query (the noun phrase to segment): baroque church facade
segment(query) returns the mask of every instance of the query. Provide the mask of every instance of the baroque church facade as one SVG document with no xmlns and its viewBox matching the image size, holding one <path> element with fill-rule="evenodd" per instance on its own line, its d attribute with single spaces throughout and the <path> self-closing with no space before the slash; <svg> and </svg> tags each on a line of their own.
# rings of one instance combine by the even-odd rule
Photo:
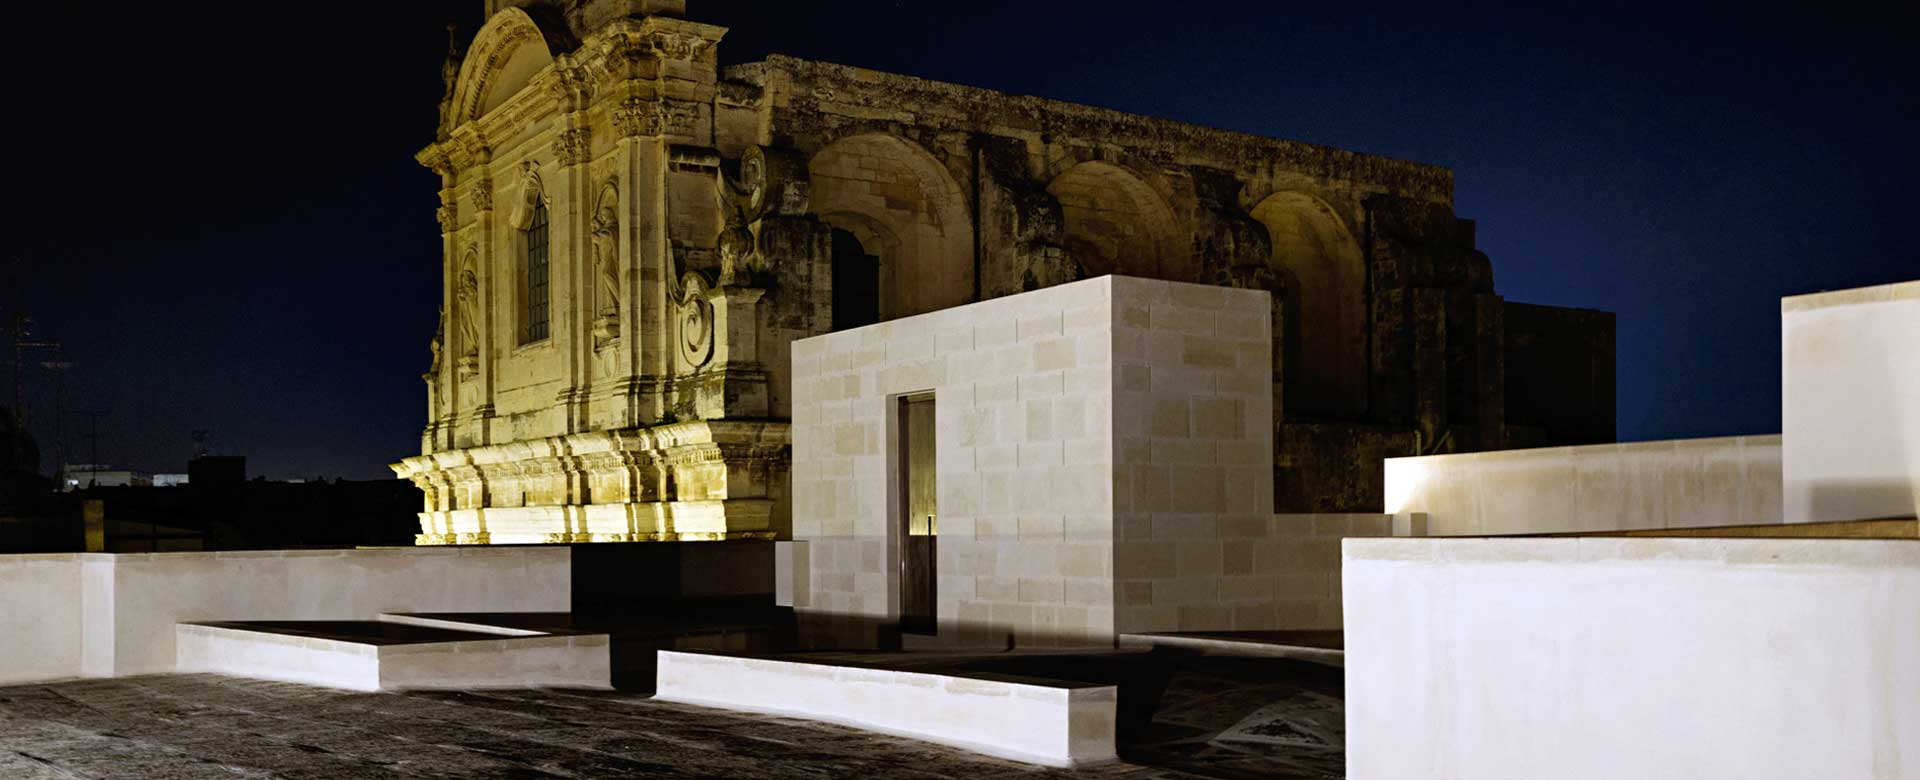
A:
<svg viewBox="0 0 1920 780">
<path fill-rule="evenodd" d="M 421 544 L 461 544 L 786 538 L 790 531 L 792 341 L 1108 274 L 1268 290 L 1273 308 L 1274 507 L 1281 512 L 1380 512 L 1382 457 L 1611 441 L 1614 434 L 1612 314 L 1508 302 L 1496 293 L 1490 260 L 1475 248 L 1474 224 L 1453 214 L 1451 172 L 1439 167 L 790 57 L 722 68 L 717 53 L 727 30 L 688 19 L 684 0 L 487 0 L 489 19 L 462 56 L 449 55 L 438 136 L 418 157 L 439 175 L 445 277 L 441 325 L 434 340 L 422 453 L 393 466 L 425 492 Z"/>
</svg>

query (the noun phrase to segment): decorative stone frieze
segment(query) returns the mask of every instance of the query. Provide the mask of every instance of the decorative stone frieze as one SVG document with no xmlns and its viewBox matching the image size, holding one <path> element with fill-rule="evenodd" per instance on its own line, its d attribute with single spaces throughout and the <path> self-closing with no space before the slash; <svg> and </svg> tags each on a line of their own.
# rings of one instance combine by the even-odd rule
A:
<svg viewBox="0 0 1920 780">
<path fill-rule="evenodd" d="M 775 510 L 784 500 L 790 430 L 786 422 L 698 421 L 636 430 L 600 431 L 410 457 L 395 467 L 396 473 L 418 485 L 428 497 L 418 544 L 510 544 L 629 541 L 696 541 L 775 538 L 788 533 L 787 516 Z"/>
</svg>

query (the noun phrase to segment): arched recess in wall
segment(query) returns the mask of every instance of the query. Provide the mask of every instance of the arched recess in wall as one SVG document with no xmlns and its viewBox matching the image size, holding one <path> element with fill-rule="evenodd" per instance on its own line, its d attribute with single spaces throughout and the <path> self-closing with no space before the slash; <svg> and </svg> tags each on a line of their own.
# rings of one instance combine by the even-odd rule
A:
<svg viewBox="0 0 1920 780">
<path fill-rule="evenodd" d="M 549 38 L 532 16 L 517 7 L 497 12 L 478 32 L 463 61 L 454 94 L 452 127 L 480 118 L 526 88 L 537 75 L 553 63 L 554 57 Z"/>
<path fill-rule="evenodd" d="M 813 211 L 830 226 L 858 237 L 865 255 L 878 257 L 878 317 L 885 320 L 948 308 L 971 302 L 974 288 L 973 237 L 964 191 L 933 155 L 915 143 L 892 135 L 864 134 L 836 141 L 813 156 L 809 163 Z"/>
<path fill-rule="evenodd" d="M 1189 241 L 1181 241 L 1176 216 L 1163 198 L 1137 176 L 1123 168 L 1103 162 L 1083 162 L 1058 175 L 1047 188 L 1061 204 L 1067 249 L 1090 276 L 1116 274 L 1185 282 L 1199 282 L 1199 267 Z"/>
<path fill-rule="evenodd" d="M 1338 214 L 1318 197 L 1302 192 L 1281 192 L 1264 199 L 1250 214 L 1268 229 L 1273 245 L 1272 266 L 1284 283 L 1282 350 L 1285 412 L 1288 417 L 1358 417 L 1366 410 L 1367 350 L 1366 270 L 1360 246 Z"/>
</svg>

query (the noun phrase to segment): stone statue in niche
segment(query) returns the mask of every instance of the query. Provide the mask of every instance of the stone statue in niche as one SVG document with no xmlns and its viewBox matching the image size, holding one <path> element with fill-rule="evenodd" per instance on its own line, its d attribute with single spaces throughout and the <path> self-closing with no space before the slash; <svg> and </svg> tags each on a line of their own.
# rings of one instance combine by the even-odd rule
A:
<svg viewBox="0 0 1920 780">
<path fill-rule="evenodd" d="M 442 365 L 442 354 L 444 349 L 447 315 L 446 308 L 444 305 L 440 307 L 437 319 L 436 331 L 430 343 L 431 357 L 430 368 L 424 377 L 430 381 L 440 374 Z"/>
<path fill-rule="evenodd" d="M 616 184 L 610 181 L 603 191 L 596 205 L 590 228 L 590 238 L 597 279 L 598 317 L 595 330 L 597 337 L 603 341 L 618 337 L 621 310 L 620 269 L 618 250 L 618 198 Z"/>
<path fill-rule="evenodd" d="M 458 326 L 460 357 L 457 364 L 462 378 L 478 373 L 479 331 L 476 322 L 479 306 L 479 286 L 476 273 L 470 265 L 462 271 L 456 285 Z"/>
<path fill-rule="evenodd" d="M 461 64 L 461 57 L 457 44 L 458 26 L 450 21 L 446 26 L 448 41 L 446 57 L 443 62 L 442 71 L 444 90 L 439 106 L 439 126 L 442 140 L 450 129 L 449 119 L 453 109 L 453 100 Z"/>
</svg>

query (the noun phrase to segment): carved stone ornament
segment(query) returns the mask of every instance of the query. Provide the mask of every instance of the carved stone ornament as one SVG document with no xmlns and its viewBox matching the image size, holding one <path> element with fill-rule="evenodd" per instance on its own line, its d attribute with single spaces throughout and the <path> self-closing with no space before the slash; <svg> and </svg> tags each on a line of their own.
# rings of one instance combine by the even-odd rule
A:
<svg viewBox="0 0 1920 780">
<path fill-rule="evenodd" d="M 636 97 L 628 97 L 612 110 L 612 122 L 622 137 L 658 136 L 662 125 L 657 102 Z"/>
<path fill-rule="evenodd" d="M 591 156 L 591 137 L 589 129 L 583 127 L 563 131 L 555 136 L 552 146 L 555 157 L 565 164 L 579 164 L 587 162 Z"/>
<path fill-rule="evenodd" d="M 535 162 L 528 160 L 521 163 L 521 176 L 518 195 L 515 204 L 515 210 L 511 216 L 511 224 L 516 227 L 523 227 L 531 223 L 534 211 L 544 200 L 544 188 Z"/>
<path fill-rule="evenodd" d="M 652 53 L 662 59 L 685 61 L 694 59 L 709 47 L 710 41 L 698 36 L 670 31 L 656 31 L 648 36 L 647 43 Z"/>
<path fill-rule="evenodd" d="M 696 271 L 685 274 L 682 280 L 682 296 L 679 302 L 678 328 L 681 356 L 688 366 L 697 369 L 704 367 L 712 360 L 714 352 L 715 322 L 711 303 L 707 300 L 707 292 L 712 288 L 704 275 Z"/>
<path fill-rule="evenodd" d="M 769 202 L 770 187 L 766 156 L 756 147 L 751 147 L 738 163 L 736 176 L 728 177 L 724 166 L 716 181 L 716 194 L 724 223 L 715 243 L 722 263 L 718 283 L 721 287 L 754 285 L 755 278 L 770 270 L 758 247 L 753 227 L 772 211 L 775 204 Z"/>
<path fill-rule="evenodd" d="M 492 179 L 483 179 L 473 187 L 473 194 L 472 192 L 476 210 L 483 212 L 491 211 L 494 207 L 494 185 Z"/>
</svg>

